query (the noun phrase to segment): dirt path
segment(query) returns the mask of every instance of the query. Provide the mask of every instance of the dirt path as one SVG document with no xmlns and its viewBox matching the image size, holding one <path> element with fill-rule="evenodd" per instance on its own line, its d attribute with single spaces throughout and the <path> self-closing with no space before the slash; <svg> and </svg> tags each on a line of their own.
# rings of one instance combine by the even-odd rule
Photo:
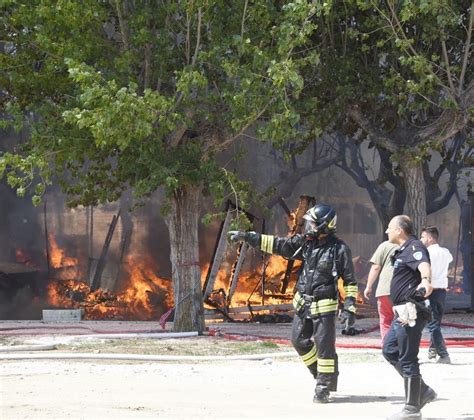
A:
<svg viewBox="0 0 474 420">
<path fill-rule="evenodd" d="M 3 361 L 0 367 L 0 406 L 3 419 L 126 419 L 145 418 L 198 419 L 253 418 L 284 419 L 310 418 L 329 419 L 382 419 L 402 409 L 403 381 L 376 351 L 340 351 L 340 369 L 339 392 L 335 394 L 331 404 L 319 405 L 312 403 L 314 383 L 304 366 L 296 357 L 285 360 L 243 361 L 204 363 L 143 363 L 80 361 Z M 474 353 L 472 349 L 452 349 L 453 365 L 422 364 L 423 378 L 439 393 L 439 399 L 423 409 L 424 418 L 449 419 L 474 419 L 473 395 Z M 419 358 L 425 358 L 424 352 Z"/>
</svg>

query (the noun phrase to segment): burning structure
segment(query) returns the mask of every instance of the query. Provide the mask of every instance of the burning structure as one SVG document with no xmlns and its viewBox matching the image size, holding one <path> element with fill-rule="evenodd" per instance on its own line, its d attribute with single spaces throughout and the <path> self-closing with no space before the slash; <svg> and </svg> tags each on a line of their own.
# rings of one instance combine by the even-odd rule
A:
<svg viewBox="0 0 474 420">
<path fill-rule="evenodd" d="M 74 210 L 69 216 L 75 226 L 74 235 L 58 237 L 54 234 L 57 229 L 52 216 L 47 214 L 45 205 L 43 223 L 45 250 L 34 255 L 18 248 L 15 253 L 16 264 L 0 264 L 0 291 L 3 307 L 10 308 L 0 314 L 1 318 L 23 318 L 27 312 L 29 319 L 39 318 L 41 308 L 67 308 L 82 309 L 86 319 L 143 320 L 156 320 L 174 304 L 171 280 L 152 257 L 146 253 L 126 252 L 123 238 L 124 222 L 119 212 L 110 219 L 110 212 L 101 214 L 96 210 L 82 208 Z M 230 202 L 227 208 L 227 215 L 221 226 L 211 262 L 201 267 L 203 292 L 208 318 L 237 319 L 255 319 L 272 316 L 278 320 L 289 320 L 288 312 L 292 309 L 291 303 L 298 265 L 277 256 L 269 256 L 248 250 L 244 243 L 238 251 L 227 247 L 226 235 L 235 209 Z M 302 227 L 302 216 L 314 202 L 314 198 L 303 196 L 295 213 L 287 209 L 290 235 L 299 232 Z M 29 298 L 32 311 L 15 309 L 16 296 L 23 296 L 22 300 Z M 94 239 L 97 235 L 102 237 L 103 243 L 96 259 L 94 252 Z M 80 227 L 86 232 L 80 237 L 77 233 Z"/>
</svg>

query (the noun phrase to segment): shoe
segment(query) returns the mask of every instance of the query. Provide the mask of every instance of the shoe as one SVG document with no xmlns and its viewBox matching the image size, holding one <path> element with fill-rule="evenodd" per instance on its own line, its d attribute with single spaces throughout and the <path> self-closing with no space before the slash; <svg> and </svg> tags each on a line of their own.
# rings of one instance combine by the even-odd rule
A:
<svg viewBox="0 0 474 420">
<path fill-rule="evenodd" d="M 426 385 L 425 384 L 426 388 L 423 391 L 420 400 L 420 410 L 427 404 L 433 401 L 437 398 L 437 394 L 433 389 Z"/>
<path fill-rule="evenodd" d="M 451 364 L 451 361 L 449 356 L 442 356 L 444 357 L 440 357 L 437 361 L 437 363 L 446 364 Z"/>
<path fill-rule="evenodd" d="M 429 348 L 428 353 L 428 358 L 429 360 L 434 359 L 437 357 L 437 353 L 436 349 Z"/>
<path fill-rule="evenodd" d="M 400 412 L 387 418 L 389 419 L 387 420 L 395 420 L 414 419 L 421 419 L 422 417 L 421 413 L 419 409 L 413 406 L 407 405 L 405 405 L 404 409 Z"/>
<path fill-rule="evenodd" d="M 322 404 L 330 402 L 329 401 L 329 395 L 330 395 L 329 391 L 325 388 L 316 387 L 316 391 L 313 400 L 314 403 L 318 403 Z"/>
</svg>

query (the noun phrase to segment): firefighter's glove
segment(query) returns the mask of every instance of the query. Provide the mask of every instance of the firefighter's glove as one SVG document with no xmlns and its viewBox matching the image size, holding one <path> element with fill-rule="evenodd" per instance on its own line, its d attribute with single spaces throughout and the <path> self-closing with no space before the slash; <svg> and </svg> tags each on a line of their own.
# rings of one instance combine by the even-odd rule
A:
<svg viewBox="0 0 474 420">
<path fill-rule="evenodd" d="M 344 325 L 344 329 L 347 330 L 355 324 L 356 317 L 354 313 L 343 309 L 339 317 L 340 322 Z"/>
<path fill-rule="evenodd" d="M 248 236 L 247 232 L 235 231 L 229 231 L 227 235 L 228 235 L 228 239 L 232 242 L 236 243 L 238 242 L 242 242 L 247 240 Z"/>
</svg>

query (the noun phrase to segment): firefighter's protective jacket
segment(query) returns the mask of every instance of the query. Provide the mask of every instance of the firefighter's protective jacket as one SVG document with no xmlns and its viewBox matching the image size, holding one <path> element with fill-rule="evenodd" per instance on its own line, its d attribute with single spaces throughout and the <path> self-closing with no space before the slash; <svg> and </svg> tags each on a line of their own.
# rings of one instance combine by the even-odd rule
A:
<svg viewBox="0 0 474 420">
<path fill-rule="evenodd" d="M 327 236 L 321 239 L 310 239 L 300 234 L 290 237 L 278 237 L 271 235 L 265 235 L 254 232 L 247 232 L 246 240 L 250 245 L 270 254 L 277 254 L 289 259 L 294 259 L 303 261 L 293 301 L 296 313 L 300 316 L 309 312 L 312 317 L 329 314 L 337 312 L 338 306 L 338 293 L 337 286 L 338 278 L 342 278 L 345 292 L 344 310 L 355 313 L 355 306 L 357 287 L 350 248 L 341 240 L 334 235 Z"/>
</svg>

